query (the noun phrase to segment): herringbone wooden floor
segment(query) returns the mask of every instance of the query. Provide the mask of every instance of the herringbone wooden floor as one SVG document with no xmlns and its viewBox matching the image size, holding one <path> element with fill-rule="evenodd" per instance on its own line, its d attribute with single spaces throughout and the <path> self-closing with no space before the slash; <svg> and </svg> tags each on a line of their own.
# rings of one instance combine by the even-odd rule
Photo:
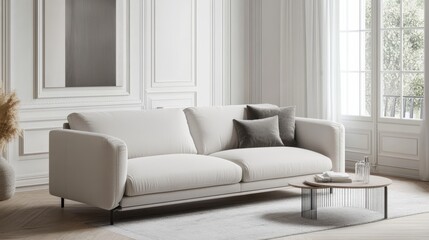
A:
<svg viewBox="0 0 429 240">
<path fill-rule="evenodd" d="M 71 201 L 66 201 L 66 208 L 61 209 L 59 205 L 59 198 L 50 196 L 47 189 L 36 190 L 19 192 L 11 199 L 6 201 L 0 202 L 0 239 L 107 239 L 120 240 L 129 238 L 123 236 L 112 232 L 103 227 L 108 225 L 109 212 Z M 429 213 L 425 213 L 412 216 L 386 220 L 374 223 L 300 235 L 281 238 L 285 240 L 294 239 L 330 239 L 414 239 L 429 239 Z M 428 193 L 428 203 L 429 201 L 429 183 L 398 178 L 394 178 L 395 188 L 404 188 L 415 191 L 423 191 Z M 197 208 L 199 203 L 193 203 Z M 95 222 L 100 224 L 92 224 Z"/>
<path fill-rule="evenodd" d="M 21 192 L 16 193 L 12 199 L 6 201 L 0 202 L 0 239 L 101 239 L 106 239 L 123 240 L 128 238 L 106 230 L 101 227 L 96 227 L 86 223 L 98 218 L 109 218 L 108 212 L 70 201 L 66 201 L 66 208 L 61 209 L 59 199 L 50 195 L 47 189 L 40 190 Z"/>
</svg>

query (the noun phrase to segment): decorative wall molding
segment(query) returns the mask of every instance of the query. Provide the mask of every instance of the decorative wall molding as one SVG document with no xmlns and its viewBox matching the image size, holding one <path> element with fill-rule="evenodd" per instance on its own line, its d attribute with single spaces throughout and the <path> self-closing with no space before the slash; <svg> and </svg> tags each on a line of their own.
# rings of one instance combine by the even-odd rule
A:
<svg viewBox="0 0 429 240">
<path fill-rule="evenodd" d="M 196 92 L 184 92 L 168 93 L 162 92 L 164 93 L 151 93 L 147 95 L 147 109 L 168 108 L 183 108 L 195 106 L 197 105 L 196 98 Z"/>
<path fill-rule="evenodd" d="M 165 10 L 170 11 L 170 1 L 190 10 L 192 14 L 190 25 L 183 24 L 187 33 L 191 31 L 190 42 L 186 46 L 192 56 L 190 74 L 185 74 L 186 78 L 164 78 L 154 72 L 155 66 L 152 58 L 160 55 L 154 51 L 157 43 L 153 32 L 159 31 L 160 23 L 153 22 L 159 9 L 154 9 L 152 3 L 156 2 L 158 8 L 161 1 L 155 0 L 123 0 L 128 4 L 127 49 L 127 64 L 129 84 L 117 93 L 115 89 L 79 88 L 77 93 L 57 89 L 43 88 L 43 49 L 38 47 L 43 47 L 43 11 L 40 4 L 45 0 L 34 0 L 32 5 L 22 1 L 3 0 L 0 4 L 1 52 L 10 50 L 4 44 L 9 41 L 8 29 L 10 23 L 13 28 L 10 38 L 13 42 L 11 46 L 11 63 L 2 59 L 10 54 L 2 54 L 0 68 L 2 80 L 9 80 L 4 74 L 11 68 L 11 86 L 15 88 L 21 100 L 20 123 L 24 131 L 23 136 L 8 147 L 7 157 L 16 168 L 17 186 L 30 186 L 48 183 L 48 143 L 47 138 L 49 130 L 61 128 L 66 119 L 67 115 L 73 112 L 131 110 L 139 110 L 143 108 L 203 106 L 208 105 L 223 105 L 231 102 L 231 65 L 241 64 L 239 61 L 231 62 L 231 22 L 231 0 L 189 0 L 183 1 L 165 0 Z M 189 22 L 188 18 L 177 17 L 173 14 L 172 20 Z M 235 9 L 240 12 L 235 17 L 249 10 L 238 9 L 238 4 Z M 166 17 L 164 23 L 168 26 L 171 18 Z M 5 13 L 13 19 L 5 22 Z M 4 9 L 10 5 L 10 13 Z M 245 5 L 247 0 L 240 0 Z M 187 44 L 187 40 L 180 44 Z"/>
<path fill-rule="evenodd" d="M 418 160 L 410 159 L 406 159 L 398 157 L 391 157 L 379 156 L 378 162 L 378 166 L 387 166 L 399 168 L 404 169 L 411 169 L 418 170 L 419 168 L 419 164 L 420 164 Z"/>
<path fill-rule="evenodd" d="M 45 66 L 45 15 L 45 0 L 37 0 L 36 22 L 37 26 L 37 46 L 36 50 L 37 54 L 37 70 L 36 85 L 37 87 L 35 91 L 36 98 L 52 98 L 75 97 L 113 96 L 130 96 L 130 70 L 129 66 L 130 62 L 130 0 L 117 0 L 120 4 L 123 15 L 119 16 L 119 19 L 117 23 L 117 32 L 124 32 L 126 36 L 117 38 L 122 44 L 118 45 L 120 50 L 117 53 L 117 60 L 121 59 L 118 69 L 118 71 L 123 74 L 116 75 L 121 78 L 117 80 L 123 84 L 121 86 L 109 87 L 75 87 L 53 88 L 47 88 L 44 86 Z"/>
<path fill-rule="evenodd" d="M 49 154 L 49 131 L 57 129 L 63 129 L 60 127 L 45 127 L 42 128 L 23 129 L 22 134 L 20 138 L 20 156 L 38 155 L 43 154 Z"/>
<path fill-rule="evenodd" d="M 159 1 L 149 0 L 145 2 L 144 19 L 144 81 L 144 92 L 145 98 L 148 102 L 154 94 L 167 93 L 168 99 L 175 94 L 190 92 L 194 92 L 194 105 L 222 105 L 225 94 L 224 74 L 225 68 L 225 38 L 231 35 L 225 31 L 226 24 L 224 20 L 225 1 L 205 0 L 199 1 L 193 0 L 181 1 L 167 0 Z M 167 38 L 172 26 L 171 21 L 176 21 L 187 35 L 182 39 L 177 39 L 176 45 L 181 46 L 185 54 L 177 56 L 173 55 L 161 63 L 156 60 L 165 59 L 170 55 L 157 50 L 157 46 L 166 44 L 171 41 L 171 37 Z M 165 22 L 160 23 L 157 19 L 173 9 L 170 4 L 182 4 L 179 6 L 192 15 L 188 18 L 180 19 L 175 15 L 169 15 Z M 179 61 L 188 68 L 178 69 L 179 64 L 172 64 Z M 152 103 L 146 102 L 145 108 L 153 108 Z M 175 70 L 182 78 L 174 78 Z M 158 75 L 161 70 L 168 74 Z M 167 100 L 163 103 L 171 105 Z"/>
<path fill-rule="evenodd" d="M 224 47 L 224 36 L 230 36 L 230 33 L 224 31 L 224 1 L 212 0 L 212 41 L 212 66 L 211 97 L 211 105 L 223 105 L 224 95 L 223 97 L 224 73 L 224 58 L 225 54 Z"/>
<path fill-rule="evenodd" d="M 387 157 L 396 158 L 410 159 L 418 161 L 420 160 L 419 147 L 420 137 L 419 135 L 396 132 L 379 131 L 379 155 Z"/>
<path fill-rule="evenodd" d="M 381 165 L 382 166 L 378 166 L 376 171 L 374 172 L 376 173 L 380 173 L 385 175 L 396 176 L 412 179 L 419 179 L 419 170 L 405 168 L 401 168 L 389 166 L 385 166 Z"/>
<path fill-rule="evenodd" d="M 369 155 L 372 154 L 372 130 L 356 128 L 347 128 L 345 139 L 346 139 L 346 151 L 348 152 L 352 152 L 365 154 Z"/>
<path fill-rule="evenodd" d="M 196 0 L 185 0 L 188 2 L 191 14 L 188 25 L 190 34 L 189 38 L 191 39 L 190 43 L 185 43 L 185 44 L 190 44 L 190 63 L 189 76 L 185 79 L 162 79 L 157 75 L 159 64 L 156 62 L 160 61 L 168 64 L 166 69 L 160 70 L 160 72 L 167 72 L 163 74 L 169 73 L 170 71 L 174 71 L 174 66 L 172 66 L 172 60 L 176 57 L 178 61 L 174 61 L 177 65 L 184 64 L 179 60 L 185 56 L 177 56 L 169 54 L 169 56 L 158 56 L 157 48 L 158 42 L 163 40 L 166 42 L 164 46 L 172 45 L 170 41 L 179 42 L 181 35 L 175 36 L 171 36 L 170 34 L 166 34 L 166 39 L 157 38 L 158 32 L 167 31 L 171 31 L 171 26 L 165 26 L 167 29 L 159 29 L 157 18 L 157 5 L 168 1 L 159 1 L 151 0 L 151 19 L 152 27 L 151 25 L 152 47 L 152 75 L 151 86 L 152 88 L 163 87 L 196 86 L 196 28 L 197 24 L 196 11 Z M 172 11 L 176 12 L 176 8 L 171 6 L 168 8 L 161 8 L 165 11 Z M 179 2 L 175 1 L 172 1 L 167 4 L 175 3 L 176 4 L 183 5 L 184 1 Z M 169 21 L 173 21 L 179 23 L 184 19 L 169 19 Z M 183 48 L 187 48 L 184 46 L 176 48 L 177 50 Z M 182 36 L 184 29 L 180 28 Z M 158 21 L 165 25 L 161 21 Z M 161 60 L 157 59 L 161 57 Z"/>
<path fill-rule="evenodd" d="M 408 178 L 413 179 L 419 179 L 419 171 L 415 169 L 403 168 L 385 165 L 379 165 L 381 166 L 377 166 L 377 168 L 373 169 L 372 170 L 371 174 L 381 174 L 391 176 L 396 176 Z M 350 161 L 346 160 L 346 170 L 353 172 L 354 172 L 355 168 L 355 161 Z"/>
<path fill-rule="evenodd" d="M 42 173 L 25 175 L 18 176 L 16 180 L 16 186 L 17 188 L 24 187 L 35 186 L 48 184 L 49 182 L 49 175 L 46 171 L 46 173 Z"/>
<path fill-rule="evenodd" d="M 14 42 L 10 47 L 11 62 L 3 62 L 3 57 L 9 56 L 2 53 L 0 68 L 3 81 L 10 78 L 5 78 L 2 66 L 6 64 L 11 70 L 11 86 L 15 88 L 21 100 L 20 117 L 20 124 L 24 131 L 21 137 L 9 145 L 6 158 L 12 163 L 16 172 L 17 186 L 30 186 L 48 183 L 48 168 L 49 158 L 48 151 L 49 147 L 48 136 L 50 130 L 62 128 L 62 124 L 66 121 L 67 115 L 73 112 L 125 110 L 141 110 L 143 102 L 143 71 L 141 67 L 143 59 L 143 20 L 144 2 L 140 0 L 121 0 L 125 3 L 124 13 L 125 25 L 123 38 L 126 55 L 124 59 L 126 69 L 123 87 L 102 87 L 59 89 L 43 89 L 42 73 L 38 70 L 43 67 L 43 49 L 39 49 L 43 42 L 39 38 L 43 39 L 42 30 L 43 8 L 40 8 L 44 0 L 36 0 L 31 4 L 8 0 L 0 3 L 0 25 L 1 31 L 0 46 L 4 46 L 3 38 L 10 39 Z M 4 29 L 10 26 L 14 28 L 10 36 L 5 36 Z M 13 20 L 3 22 L 6 10 L 3 6 L 8 6 L 7 13 Z M 9 50 L 9 47 L 1 47 L 0 51 Z"/>
</svg>

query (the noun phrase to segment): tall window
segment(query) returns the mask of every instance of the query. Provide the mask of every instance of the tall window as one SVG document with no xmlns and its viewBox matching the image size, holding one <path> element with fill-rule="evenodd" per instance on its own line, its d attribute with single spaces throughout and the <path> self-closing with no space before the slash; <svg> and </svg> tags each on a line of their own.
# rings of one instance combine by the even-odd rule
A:
<svg viewBox="0 0 429 240">
<path fill-rule="evenodd" d="M 372 103 L 371 98 L 372 66 L 372 11 L 371 0 L 340 0 L 340 62 L 342 94 L 342 115 L 370 116 Z"/>
<path fill-rule="evenodd" d="M 342 95 L 342 115 L 371 116 L 375 100 L 379 100 L 377 109 L 380 117 L 387 118 L 410 119 L 422 119 L 422 114 L 424 79 L 424 0 L 340 0 L 340 52 Z M 378 86 L 376 96 L 372 96 L 372 86 Z"/>
</svg>

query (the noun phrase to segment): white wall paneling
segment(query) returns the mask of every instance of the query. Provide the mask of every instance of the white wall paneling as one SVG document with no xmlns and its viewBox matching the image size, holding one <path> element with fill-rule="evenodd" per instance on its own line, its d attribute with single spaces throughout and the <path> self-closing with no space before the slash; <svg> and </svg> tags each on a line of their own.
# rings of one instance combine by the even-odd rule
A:
<svg viewBox="0 0 429 240">
<path fill-rule="evenodd" d="M 407 134 L 395 132 L 379 132 L 379 155 L 384 156 L 398 158 L 398 157 L 402 158 L 407 159 L 419 160 L 419 135 Z"/>
<path fill-rule="evenodd" d="M 376 171 L 382 173 L 406 177 L 413 178 L 418 178 L 419 176 L 418 171 L 420 162 L 423 156 L 421 146 L 420 148 L 421 141 L 420 128 L 421 130 L 420 121 L 408 121 L 410 122 L 402 121 L 392 121 L 381 119 L 377 125 L 377 164 Z"/>
<path fill-rule="evenodd" d="M 156 108 L 199 106 L 245 103 L 249 101 L 249 80 L 251 76 L 250 58 L 251 54 L 249 35 L 252 24 L 249 1 L 245 0 L 178 0 L 117 0 L 119 4 L 117 24 L 118 35 L 116 41 L 119 47 L 116 61 L 120 63 L 116 87 L 100 87 L 64 88 L 45 83 L 59 79 L 59 72 L 64 71 L 58 65 L 63 66 L 63 50 L 55 48 L 65 38 L 54 29 L 60 22 L 49 20 L 62 12 L 54 9 L 44 8 L 43 2 L 61 4 L 63 0 L 23 0 L 17 1 L 3 0 L 0 5 L 0 49 L 2 53 L 0 68 L 1 77 L 7 87 L 16 91 L 21 101 L 20 123 L 24 131 L 21 137 L 9 145 L 7 157 L 11 162 L 16 170 L 18 186 L 45 184 L 48 180 L 48 134 L 50 130 L 61 128 L 68 114 L 75 112 L 151 109 Z"/>
<path fill-rule="evenodd" d="M 219 72 L 214 73 L 217 69 L 222 72 L 223 68 L 215 67 L 223 62 L 223 54 L 218 55 L 223 50 L 218 38 L 214 37 L 214 32 L 223 32 L 223 26 L 215 25 L 214 20 L 218 21 L 224 16 L 221 8 L 211 0 L 185 0 L 181 1 L 167 0 L 158 1 L 148 0 L 145 4 L 144 19 L 145 23 L 144 33 L 145 37 L 144 50 L 144 70 L 145 93 L 148 100 L 156 96 L 163 96 L 167 97 L 166 101 L 157 101 L 157 107 L 171 107 L 172 105 L 170 99 L 176 99 L 177 103 L 173 105 L 180 107 L 189 106 L 189 94 L 184 97 L 183 92 L 192 92 L 193 97 L 192 106 L 208 106 L 214 103 L 214 96 L 222 93 L 219 88 L 214 88 L 214 77 L 222 82 L 223 78 L 218 78 Z M 147 103 L 146 107 L 153 108 L 151 103 Z M 168 104 L 163 106 L 162 103 Z"/>
<path fill-rule="evenodd" d="M 372 154 L 372 131 L 370 130 L 364 129 L 348 128 L 346 131 L 345 141 L 346 143 L 346 151 L 351 152 L 360 153 L 369 155 Z"/>
<path fill-rule="evenodd" d="M 387 166 L 396 168 L 414 170 L 418 170 L 419 168 L 419 160 L 415 160 L 407 158 L 404 158 L 379 156 L 378 163 L 379 166 Z M 417 176 L 412 176 L 415 177 L 419 177 Z"/>
<path fill-rule="evenodd" d="M 211 74 L 212 72 L 211 93 L 211 105 L 222 105 L 224 98 L 224 59 L 225 55 L 224 46 L 224 36 L 229 36 L 230 34 L 224 31 L 224 1 L 212 0 L 212 10 L 211 8 L 212 24 L 212 41 L 211 39 L 212 47 L 212 57 L 211 61 L 212 65 Z"/>
<path fill-rule="evenodd" d="M 363 120 L 361 121 L 351 121 L 348 119 L 343 119 L 342 123 L 344 124 L 346 131 L 345 130 L 346 152 L 346 169 L 354 171 L 354 165 L 356 161 L 363 160 L 367 155 L 374 166 L 377 161 L 376 147 L 377 141 L 374 141 L 376 135 L 374 131 L 374 125 L 372 121 Z"/>
<path fill-rule="evenodd" d="M 49 153 L 49 133 L 52 129 L 53 130 L 57 128 L 48 127 L 49 128 L 29 129 L 23 129 L 22 134 L 20 138 L 20 156 L 34 155 L 39 154 L 45 154 Z"/>
<path fill-rule="evenodd" d="M 216 0 L 204 0 L 206 1 L 196 0 L 195 13 L 196 22 L 195 31 L 196 31 L 195 38 L 196 45 L 195 50 L 195 77 L 197 82 L 196 99 L 195 105 L 204 106 L 214 105 L 214 97 L 216 93 L 214 87 L 215 76 L 214 74 L 216 70 L 214 57 L 216 52 L 222 48 L 214 48 L 217 40 L 215 34 L 214 36 L 215 27 L 214 23 L 216 14 L 214 7 Z"/>
<path fill-rule="evenodd" d="M 38 23 L 39 47 L 41 56 L 38 58 L 40 78 L 38 83 L 40 87 L 39 91 L 43 91 L 43 87 L 65 87 L 66 83 L 66 33 L 65 29 L 66 25 L 66 0 L 39 0 L 38 13 Z M 44 71 L 46 67 L 50 71 Z M 43 48 L 46 44 L 47 48 Z M 43 93 L 37 92 L 41 95 Z"/>
<path fill-rule="evenodd" d="M 149 109 L 166 108 L 180 108 L 191 107 L 196 105 L 196 92 L 172 92 L 170 93 L 164 92 L 160 93 L 151 93 L 147 94 L 147 108 Z"/>
<path fill-rule="evenodd" d="M 152 49 L 153 47 L 152 56 L 152 88 L 161 87 L 188 86 L 196 86 L 195 78 L 196 62 L 195 56 L 196 52 L 196 29 L 198 19 L 196 19 L 196 0 L 184 0 L 180 1 L 168 0 L 151 0 L 152 8 Z"/>
<path fill-rule="evenodd" d="M 161 92 L 168 92 L 169 96 L 182 92 L 195 92 L 196 97 L 195 105 L 202 106 L 245 103 L 249 102 L 249 83 L 250 75 L 249 44 L 249 33 L 250 26 L 249 1 L 243 0 L 232 1 L 228 0 L 219 1 L 209 0 L 185 0 L 181 1 L 169 0 L 156 1 L 148 0 L 145 4 L 145 40 L 144 47 L 145 51 L 144 70 L 145 94 L 150 95 L 152 91 Z"/>
<path fill-rule="evenodd" d="M 22 136 L 9 145 L 7 157 L 15 168 L 17 180 L 17 186 L 26 186 L 42 184 L 46 184 L 48 180 L 48 153 L 49 149 L 48 136 L 50 130 L 61 128 L 66 119 L 67 115 L 73 112 L 123 110 L 140 110 L 143 106 L 142 76 L 143 34 L 143 3 L 139 0 L 119 0 L 124 5 L 116 10 L 121 11 L 122 18 L 117 23 L 121 26 L 116 41 L 121 43 L 121 53 L 117 54 L 117 60 L 122 65 L 120 87 L 68 88 L 44 88 L 44 71 L 47 66 L 43 62 L 46 53 L 44 48 L 49 43 L 43 42 L 44 38 L 50 31 L 42 33 L 45 26 L 41 20 L 45 19 L 43 5 L 43 0 L 24 0 L 20 1 L 2 1 L 2 7 L 6 2 L 10 4 L 9 8 L 1 10 L 11 15 L 9 24 L 2 22 L 1 26 L 8 26 L 11 34 L 1 35 L 10 42 L 10 58 L 6 61 L 9 65 L 10 77 L 4 77 L 11 88 L 16 91 L 21 101 L 20 118 L 20 124 L 23 129 Z M 56 38 L 48 38 L 53 42 L 48 45 L 57 43 Z M 47 24 L 55 24 L 50 20 Z"/>
<path fill-rule="evenodd" d="M 407 168 L 391 167 L 393 166 L 384 165 L 380 165 L 379 167 L 378 165 L 376 171 L 383 174 L 388 175 L 403 177 L 413 179 L 418 179 L 419 177 L 419 170 Z"/>
</svg>

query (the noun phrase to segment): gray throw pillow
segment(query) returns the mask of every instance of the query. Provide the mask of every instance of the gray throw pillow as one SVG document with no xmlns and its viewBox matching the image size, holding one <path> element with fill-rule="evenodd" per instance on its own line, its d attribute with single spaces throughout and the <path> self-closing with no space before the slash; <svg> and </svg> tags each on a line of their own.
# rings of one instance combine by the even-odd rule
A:
<svg viewBox="0 0 429 240">
<path fill-rule="evenodd" d="M 238 148 L 268 147 L 277 146 L 284 146 L 280 137 L 279 132 L 278 115 L 273 117 L 256 120 L 233 120 L 235 130 L 236 130 L 238 138 Z"/>
<path fill-rule="evenodd" d="M 280 136 L 284 145 L 287 146 L 296 146 L 295 135 L 295 106 L 285 107 L 269 106 L 247 105 L 248 117 L 250 119 L 261 119 L 274 116 L 278 116 L 279 120 L 279 126 Z"/>
</svg>

